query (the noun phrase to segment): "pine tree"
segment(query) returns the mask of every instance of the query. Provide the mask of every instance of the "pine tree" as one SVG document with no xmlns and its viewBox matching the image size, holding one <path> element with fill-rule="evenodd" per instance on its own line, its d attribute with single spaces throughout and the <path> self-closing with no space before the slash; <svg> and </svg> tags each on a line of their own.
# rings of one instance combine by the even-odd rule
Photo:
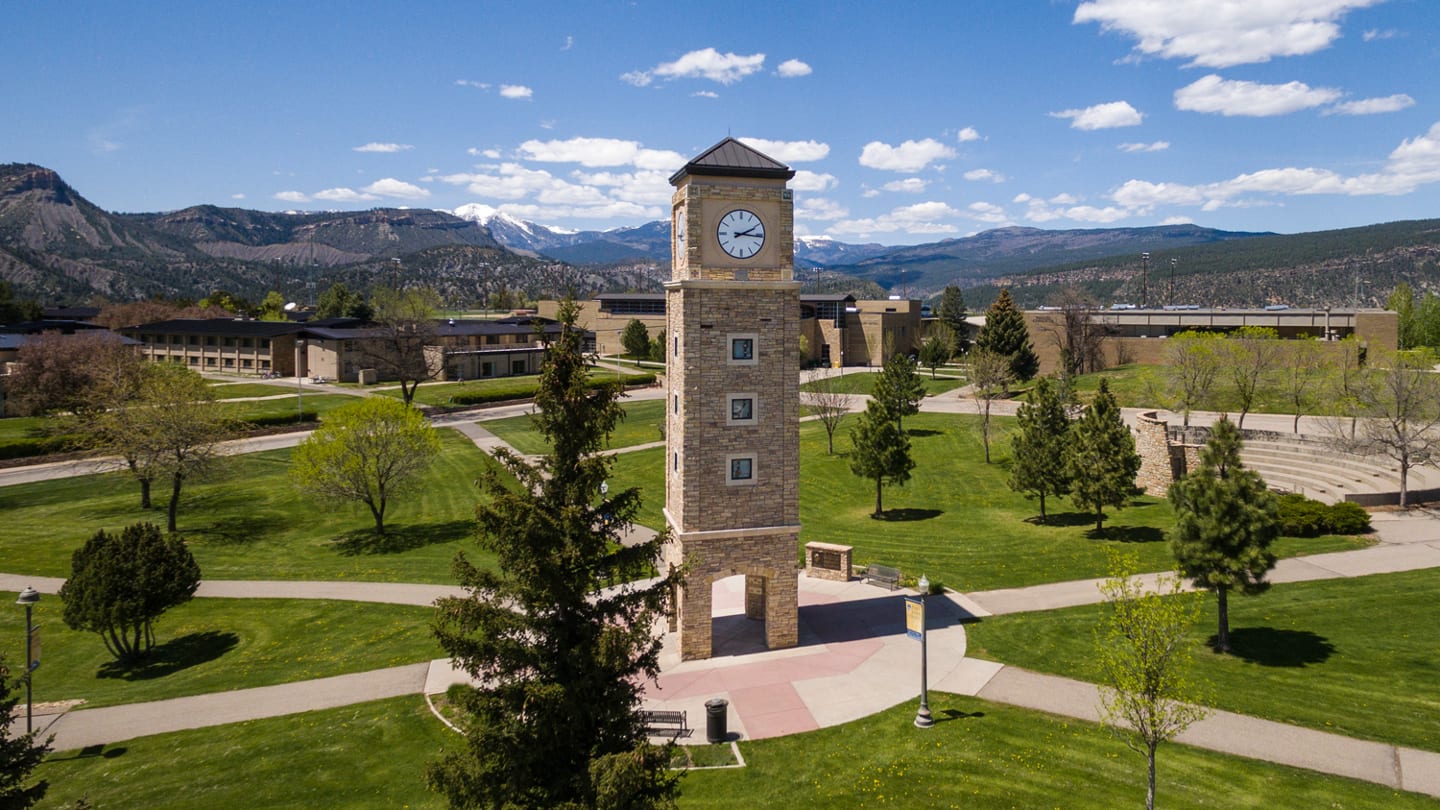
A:
<svg viewBox="0 0 1440 810">
<path fill-rule="evenodd" d="M 479 685 L 465 688 L 458 702 L 464 714 L 466 747 L 430 765 L 428 782 L 446 795 L 452 807 L 519 808 L 673 807 L 677 788 L 664 750 L 648 744 L 638 709 L 644 681 L 657 677 L 660 646 L 654 624 L 678 579 L 675 573 L 639 584 L 599 590 L 645 576 L 657 558 L 664 536 L 630 547 L 619 542 L 640 508 L 637 488 L 602 496 L 601 488 L 614 460 L 599 452 L 622 415 L 617 385 L 593 383 L 588 375 L 573 301 L 560 306 L 561 332 L 546 349 L 533 422 L 553 449 L 535 465 L 506 452 L 496 454 L 519 481 L 518 485 L 492 472 L 482 483 L 489 502 L 477 507 L 479 543 L 498 561 L 493 569 L 478 569 L 461 553 L 452 567 L 469 596 L 440 599 L 433 628 L 442 646 Z"/>
<path fill-rule="evenodd" d="M 1132 435 L 1122 420 L 1119 408 L 1106 380 L 1102 377 L 1096 397 L 1080 418 L 1071 425 L 1067 467 L 1072 489 L 1072 500 L 1082 508 L 1093 510 L 1096 516 L 1096 532 L 1103 532 L 1104 507 L 1124 508 L 1131 496 L 1140 464 Z"/>
<path fill-rule="evenodd" d="M 964 353 L 968 347 L 968 328 L 966 322 L 966 306 L 961 289 L 954 285 L 948 285 L 944 288 L 937 315 L 940 321 L 951 330 L 952 346 L 952 356 Z"/>
<path fill-rule="evenodd" d="M 1016 307 L 1007 289 L 1002 289 L 996 300 L 986 312 L 986 325 L 978 333 L 974 348 L 984 349 L 1009 358 L 1013 378 L 1022 381 L 1031 380 L 1039 370 L 1038 356 L 1034 352 L 1022 312 Z"/>
<path fill-rule="evenodd" d="M 896 353 L 886 362 L 876 380 L 872 393 L 872 399 L 879 401 L 885 411 L 893 416 L 898 428 L 903 429 L 903 417 L 918 414 L 919 404 L 925 395 L 924 383 L 917 371 L 916 363 L 907 355 Z"/>
<path fill-rule="evenodd" d="M 30 785 L 25 784 L 31 771 L 41 763 L 49 750 L 51 738 L 40 740 L 37 733 L 11 734 L 10 721 L 20 698 L 15 688 L 23 681 L 24 675 L 13 680 L 5 657 L 0 653 L 0 808 L 29 808 L 43 797 L 48 789 L 48 783 L 42 780 Z M 22 727 L 17 722 L 15 728 Z"/>
<path fill-rule="evenodd" d="M 887 482 L 902 485 L 909 480 L 911 471 L 915 465 L 910 453 L 910 440 L 899 427 L 896 418 L 886 410 L 879 400 L 872 399 L 865 412 L 858 417 L 857 424 L 850 432 L 853 448 L 849 459 L 851 471 L 858 476 L 874 480 L 876 488 L 876 504 L 873 517 L 878 517 L 883 513 L 882 492 L 883 484 Z"/>
<path fill-rule="evenodd" d="M 1040 378 L 1029 394 L 1026 403 L 1021 404 L 1017 412 L 1018 430 L 1012 438 L 1012 460 L 1008 484 L 1011 490 L 1039 499 L 1040 523 L 1046 522 L 1046 497 L 1067 494 L 1071 488 L 1065 457 L 1070 421 L 1059 390 L 1048 378 Z"/>
<path fill-rule="evenodd" d="M 1170 544 L 1181 571 L 1200 587 L 1216 593 L 1218 601 L 1217 651 L 1229 652 L 1228 595 L 1232 589 L 1251 596 L 1269 588 L 1265 575 L 1275 565 L 1276 555 L 1269 549 L 1278 533 L 1278 505 L 1258 474 L 1243 467 L 1240 460 L 1241 430 L 1224 417 L 1212 429 L 1210 439 L 1200 453 L 1200 466 L 1170 487 L 1168 497 L 1175 510 L 1176 523 L 1170 534 Z"/>
</svg>

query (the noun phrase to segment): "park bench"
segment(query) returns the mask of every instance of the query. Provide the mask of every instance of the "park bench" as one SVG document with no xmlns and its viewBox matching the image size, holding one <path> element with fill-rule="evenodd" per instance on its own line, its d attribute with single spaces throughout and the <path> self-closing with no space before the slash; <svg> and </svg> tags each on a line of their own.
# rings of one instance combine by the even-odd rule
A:
<svg viewBox="0 0 1440 810">
<path fill-rule="evenodd" d="M 647 710 L 641 712 L 646 734 L 660 736 L 667 736 L 673 739 L 684 737 L 689 737 L 692 731 L 688 725 L 685 711 Z"/>
<path fill-rule="evenodd" d="M 861 580 L 867 583 L 885 587 L 889 590 L 898 589 L 901 576 L 900 570 L 892 567 L 874 564 L 869 564 Z"/>
</svg>

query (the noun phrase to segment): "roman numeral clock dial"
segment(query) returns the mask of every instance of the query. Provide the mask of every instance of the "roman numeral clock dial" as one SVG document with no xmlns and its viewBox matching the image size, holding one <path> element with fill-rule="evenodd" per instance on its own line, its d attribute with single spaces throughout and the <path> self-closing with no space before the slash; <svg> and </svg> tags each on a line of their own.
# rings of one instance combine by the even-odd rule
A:
<svg viewBox="0 0 1440 810">
<path fill-rule="evenodd" d="M 747 259 L 757 254 L 765 243 L 765 231 L 763 223 L 755 213 L 744 209 L 737 209 L 726 214 L 720 221 L 717 231 L 718 242 L 725 253 L 736 259 Z"/>
</svg>

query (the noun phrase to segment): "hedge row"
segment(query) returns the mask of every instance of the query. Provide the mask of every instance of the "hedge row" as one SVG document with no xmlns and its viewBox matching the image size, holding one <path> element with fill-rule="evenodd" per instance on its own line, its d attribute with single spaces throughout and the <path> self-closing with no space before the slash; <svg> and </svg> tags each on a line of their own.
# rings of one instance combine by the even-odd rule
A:
<svg viewBox="0 0 1440 810">
<path fill-rule="evenodd" d="M 1279 497 L 1280 531 L 1282 535 L 1296 537 L 1314 537 L 1326 534 L 1354 535 L 1370 531 L 1370 516 L 1360 505 L 1348 501 L 1328 505 L 1308 498 L 1298 493 L 1289 493 Z"/>
</svg>

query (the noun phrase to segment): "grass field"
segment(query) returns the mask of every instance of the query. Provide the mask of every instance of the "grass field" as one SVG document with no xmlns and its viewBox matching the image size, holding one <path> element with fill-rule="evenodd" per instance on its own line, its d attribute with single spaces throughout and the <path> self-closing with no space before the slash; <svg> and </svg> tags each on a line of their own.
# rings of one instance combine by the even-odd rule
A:
<svg viewBox="0 0 1440 810">
<path fill-rule="evenodd" d="M 1089 401 L 1097 389 L 1101 378 L 1106 378 L 1121 407 L 1168 407 L 1164 401 L 1166 367 L 1130 364 L 1076 377 L 1076 389 L 1083 401 Z M 1251 413 L 1293 414 L 1293 407 L 1279 381 L 1273 379 L 1262 379 Z M 1230 391 L 1228 380 L 1223 373 L 1217 377 L 1211 401 L 1197 409 L 1238 413 L 1238 402 Z M 1318 371 L 1310 390 L 1311 404 L 1307 412 L 1319 412 L 1328 400 L 1323 396 L 1324 382 Z"/>
<path fill-rule="evenodd" d="M 443 407 L 527 399 L 533 397 L 539 381 L 539 375 L 521 375 L 516 376 L 458 382 L 424 382 L 416 390 L 414 401 L 418 404 Z M 593 372 L 596 379 L 632 382 L 653 378 L 653 372 L 630 373 L 622 375 L 606 370 L 598 370 Z M 382 383 L 380 387 L 372 390 L 373 394 L 402 398 L 403 393 L 399 386 L 392 383 Z"/>
<path fill-rule="evenodd" d="M 482 566 L 490 562 L 473 544 L 474 508 L 481 495 L 472 483 L 496 463 L 461 435 L 442 430 L 443 451 L 415 493 L 394 502 L 387 514 L 387 536 L 376 538 L 368 511 L 362 506 L 318 504 L 300 494 L 288 478 L 289 449 L 226 458 L 212 479 L 187 483 L 180 505 L 179 526 L 207 579 L 302 579 L 422 582 L 450 582 L 449 563 L 460 548 Z M 154 496 L 157 508 L 147 511 L 138 508 L 138 487 L 126 473 L 112 473 L 0 488 L 0 510 L 7 516 L 0 528 L 0 570 L 51 576 L 66 576 L 72 551 L 100 528 L 115 530 L 142 519 L 163 524 L 166 489 L 157 483 Z"/>
<path fill-rule="evenodd" d="M 931 706 L 939 722 L 926 732 L 913 728 L 914 704 L 903 705 L 854 723 L 790 737 L 741 743 L 747 768 L 689 772 L 681 782 L 681 808 L 1076 808 L 1109 808 L 1144 805 L 1145 760 L 1096 726 L 959 696 L 932 693 Z M 90 750 L 55 754 L 35 774 L 53 783 L 43 808 L 59 808 L 82 796 L 103 808 L 275 807 L 440 808 L 445 802 L 422 784 L 424 764 L 461 741 L 434 719 L 418 697 L 402 697 L 330 710 L 148 737 Z M 1438 808 L 1439 801 L 1374 785 L 1172 745 L 1160 750 L 1157 806 L 1168 808 L 1397 808 Z"/>
<path fill-rule="evenodd" d="M 879 374 L 870 372 L 851 372 L 840 377 L 840 390 L 850 393 L 868 396 L 873 393 L 874 383 Z M 924 385 L 926 396 L 932 396 L 949 391 L 964 385 L 966 381 L 955 378 L 948 378 L 941 376 L 931 379 L 928 369 L 921 369 L 918 373 Z M 826 384 L 818 381 L 812 381 L 801 384 L 801 391 L 814 392 Z"/>
<path fill-rule="evenodd" d="M 47 596 L 34 608 L 35 622 L 42 627 L 43 663 L 34 680 L 36 702 L 83 699 L 86 707 L 138 702 L 305 680 L 429 660 L 444 655 L 429 632 L 431 608 L 338 601 L 198 598 L 171 610 L 156 623 L 157 645 L 145 665 L 128 669 L 116 666 L 98 634 L 70 630 L 61 619 L 62 605 L 58 597 Z M 0 635 L 9 661 L 23 661 L 24 612 L 10 609 L 0 613 Z M 10 605 L 17 595 L 0 593 Z"/>
<path fill-rule="evenodd" d="M 52 783 L 47 798 L 37 808 L 58 810 L 85 796 L 94 807 L 109 810 L 224 808 L 443 808 L 447 803 L 423 785 L 423 767 L 445 747 L 458 744 L 460 738 L 437 721 L 418 695 L 339 708 L 137 739 L 107 746 L 55 754 L 35 772 Z"/>
<path fill-rule="evenodd" d="M 992 437 L 994 464 L 984 465 L 978 417 L 921 413 L 905 420 L 917 464 L 910 482 L 902 487 L 885 487 L 883 519 L 873 519 L 874 484 L 851 474 L 844 454 L 850 449 L 849 419 L 837 431 L 835 456 L 827 455 L 825 431 L 817 422 L 801 424 L 801 540 L 853 545 L 857 566 L 870 562 L 894 565 L 914 579 L 922 573 L 957 590 L 971 591 L 1103 576 L 1107 573 L 1106 547 L 1121 546 L 1136 552 L 1146 570 L 1168 570 L 1174 563 L 1163 534 L 1174 521 L 1168 501 L 1140 496 L 1126 510 L 1108 510 L 1105 537 L 1092 537 L 1093 516 L 1075 510 L 1068 500 L 1047 500 L 1050 524 L 1037 525 L 1038 504 L 1012 492 L 1006 485 L 1008 446 L 1003 438 Z M 616 458 L 612 486 L 640 486 L 644 495 L 639 522 L 662 529 L 664 450 L 656 449 L 624 454 Z M 1359 548 L 1366 541 L 1332 536 L 1306 540 L 1283 538 L 1276 547 L 1282 556 Z M 1005 417 L 994 421 L 1002 435 L 1014 421 Z"/>
<path fill-rule="evenodd" d="M 1196 674 L 1213 684 L 1214 704 L 1219 708 L 1352 736 L 1440 752 L 1440 683 L 1435 680 L 1434 650 L 1440 649 L 1440 623 L 1434 620 L 1434 607 L 1440 600 L 1440 579 L 1433 570 L 1341 580 L 1282 584 L 1259 596 L 1231 598 L 1230 613 L 1233 655 L 1198 652 Z M 1102 608 L 1089 607 L 989 618 L 967 627 L 968 653 L 1032 669 L 1098 682 L 1101 676 L 1094 655 L 1092 631 Z M 1217 630 L 1213 596 L 1192 636 L 1197 644 L 1206 644 Z"/>
<path fill-rule="evenodd" d="M 663 429 L 665 414 L 665 400 L 623 401 L 626 416 L 611 435 L 608 445 L 613 449 L 664 440 Z M 533 428 L 529 415 L 482 421 L 481 426 L 493 433 L 519 452 L 525 455 L 537 455 L 549 452 L 549 446 Z"/>
<path fill-rule="evenodd" d="M 217 399 L 231 399 L 253 397 L 269 397 L 287 395 L 294 396 L 296 392 L 296 385 L 293 380 L 288 384 L 273 384 L 250 382 L 226 383 L 211 383 L 211 389 Z"/>
</svg>

